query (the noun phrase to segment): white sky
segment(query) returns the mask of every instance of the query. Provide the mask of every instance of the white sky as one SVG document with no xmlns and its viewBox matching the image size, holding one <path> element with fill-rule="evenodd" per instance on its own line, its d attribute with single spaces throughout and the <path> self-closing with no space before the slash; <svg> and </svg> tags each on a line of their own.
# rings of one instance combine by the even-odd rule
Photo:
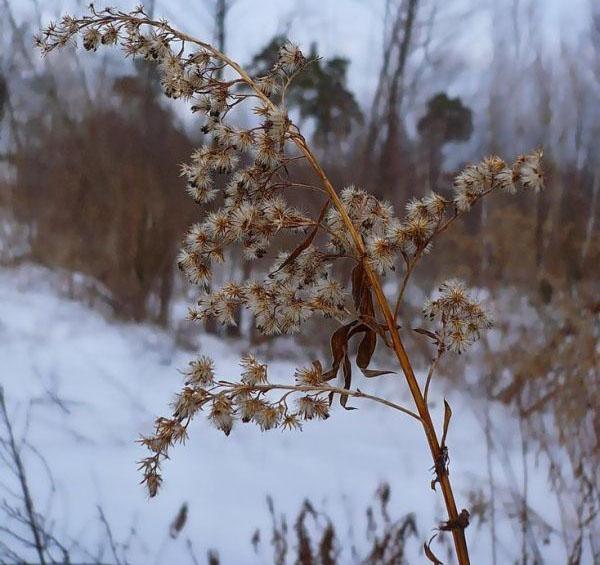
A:
<svg viewBox="0 0 600 565">
<path fill-rule="evenodd" d="M 288 36 L 307 50 L 312 40 L 318 43 L 319 53 L 324 56 L 343 55 L 352 61 L 349 72 L 350 87 L 364 103 L 371 97 L 378 74 L 383 24 L 386 0 L 234 0 L 228 19 L 228 51 L 244 63 L 277 32 L 287 31 Z M 515 3 L 523 8 L 526 0 L 437 0 L 441 7 L 438 13 L 436 33 L 447 35 L 448 50 L 460 58 L 462 66 L 470 75 L 490 64 L 491 51 L 489 38 L 493 25 L 497 25 L 497 18 L 511 18 L 511 8 Z M 589 8 L 595 0 L 534 0 L 533 5 L 539 15 L 539 26 L 548 49 L 559 50 L 561 42 L 574 42 L 586 30 Z M 212 36 L 211 0 L 156 0 L 156 17 L 164 16 L 185 31 L 205 38 Z M 44 22 L 66 11 L 84 12 L 87 0 L 37 0 L 43 11 Z M 9 0 L 19 19 L 33 11 L 34 0 Z M 95 2 L 98 7 L 107 4 L 130 10 L 138 1 L 107 0 Z M 431 0 L 423 0 L 424 8 L 431 4 Z M 523 33 L 527 33 L 527 22 L 522 24 Z"/>
</svg>

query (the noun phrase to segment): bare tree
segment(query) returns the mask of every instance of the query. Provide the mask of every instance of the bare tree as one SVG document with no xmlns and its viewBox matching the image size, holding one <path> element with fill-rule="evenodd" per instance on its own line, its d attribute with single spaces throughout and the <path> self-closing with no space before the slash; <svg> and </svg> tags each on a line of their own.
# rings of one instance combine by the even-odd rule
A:
<svg viewBox="0 0 600 565">
<path fill-rule="evenodd" d="M 401 137 L 403 137 L 400 114 L 400 109 L 404 92 L 403 83 L 415 25 L 419 0 L 401 0 L 396 7 L 390 28 L 386 28 L 382 64 L 371 110 L 371 114 L 364 145 L 363 174 L 366 175 L 373 161 L 375 153 L 379 149 L 380 180 L 384 186 L 391 188 L 403 157 Z M 386 10 L 389 14 L 393 10 L 388 2 Z"/>
</svg>

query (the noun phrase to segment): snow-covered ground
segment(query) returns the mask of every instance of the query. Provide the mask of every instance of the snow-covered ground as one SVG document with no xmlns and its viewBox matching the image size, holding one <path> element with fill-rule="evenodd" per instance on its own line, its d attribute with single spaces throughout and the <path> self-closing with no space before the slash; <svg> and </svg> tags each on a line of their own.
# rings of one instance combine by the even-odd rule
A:
<svg viewBox="0 0 600 565">
<path fill-rule="evenodd" d="M 306 496 L 337 519 L 338 531 L 363 532 L 365 510 L 381 480 L 392 484 L 392 514 L 398 517 L 412 510 L 416 512 L 420 538 L 411 542 L 409 563 L 427 562 L 421 548 L 443 516 L 440 498 L 430 490 L 430 463 L 421 428 L 412 419 L 363 401 L 358 411 L 335 410 L 327 422 L 306 423 L 302 432 L 261 432 L 254 426 L 237 426 L 228 439 L 200 418 L 191 428 L 189 443 L 173 450 L 173 459 L 164 465 L 164 488 L 157 498 L 148 501 L 135 465 L 145 452 L 133 440 L 151 429 L 154 416 L 168 413 L 168 404 L 181 383 L 180 371 L 193 355 L 176 347 L 171 336 L 151 326 L 111 322 L 81 304 L 60 296 L 51 284 L 52 274 L 36 267 L 0 271 L 0 379 L 19 433 L 28 419 L 28 439 L 46 459 L 56 482 L 53 496 L 44 470 L 35 456 L 27 456 L 31 484 L 40 510 L 53 498 L 50 512 L 58 535 L 93 549 L 102 533 L 97 506 L 101 505 L 117 540 L 125 540 L 133 525 L 140 540 L 133 542 L 129 555 L 132 563 L 192 563 L 185 540 L 189 537 L 202 563 L 208 548 L 218 548 L 224 564 L 266 563 L 267 557 L 254 554 L 249 541 L 255 529 L 270 524 L 264 497 L 271 493 L 279 510 L 292 518 Z M 486 484 L 484 433 L 469 401 L 449 392 L 454 415 L 449 437 L 452 476 L 460 506 L 467 506 L 466 491 Z M 245 345 L 200 335 L 198 352 L 212 355 L 220 375 L 239 374 L 238 359 Z M 555 500 L 548 493 L 545 468 L 530 469 L 530 497 L 535 507 L 549 520 L 556 521 Z M 519 529 L 504 517 L 499 529 L 501 563 L 511 563 L 519 550 Z M 491 563 L 488 522 L 478 531 L 474 525 L 467 530 L 475 564 Z M 518 430 L 504 414 L 494 414 L 495 424 L 514 446 L 513 471 L 520 477 Z M 189 519 L 179 539 L 169 540 L 168 526 L 184 501 L 189 505 Z M 402 378 L 391 374 L 370 385 L 397 395 L 395 400 L 406 402 Z M 271 380 L 290 380 L 295 365 L 288 361 L 270 363 Z M 563 550 L 554 542 L 543 549 L 546 563 L 565 563 Z M 498 469 L 497 479 L 506 483 L 505 469 Z M 433 396 L 441 394 L 438 382 Z M 436 421 L 443 419 L 438 407 Z"/>
</svg>

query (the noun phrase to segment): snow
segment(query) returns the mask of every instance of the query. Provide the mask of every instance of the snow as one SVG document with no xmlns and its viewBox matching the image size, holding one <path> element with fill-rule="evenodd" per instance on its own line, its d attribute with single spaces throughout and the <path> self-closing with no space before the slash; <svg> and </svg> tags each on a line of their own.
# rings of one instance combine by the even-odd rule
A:
<svg viewBox="0 0 600 565">
<path fill-rule="evenodd" d="M 327 422 L 307 422 L 302 432 L 260 432 L 255 426 L 237 425 L 229 438 L 209 426 L 202 416 L 192 427 L 188 444 L 174 448 L 172 460 L 164 464 L 164 488 L 156 498 L 148 501 L 134 463 L 145 454 L 134 439 L 150 431 L 154 416 L 168 414 L 168 404 L 181 383 L 180 371 L 195 354 L 177 347 L 172 336 L 152 326 L 110 321 L 100 313 L 65 297 L 57 288 L 54 273 L 34 266 L 0 271 L 0 379 L 19 432 L 27 425 L 27 439 L 46 459 L 54 477 L 55 491 L 47 517 L 54 521 L 57 533 L 95 550 L 102 533 L 97 506 L 101 505 L 117 540 L 125 540 L 133 526 L 138 534 L 129 552 L 130 563 L 192 563 L 185 540 L 190 538 L 201 563 L 209 548 L 217 548 L 224 564 L 266 563 L 268 557 L 254 554 L 249 541 L 256 527 L 267 528 L 270 520 L 264 499 L 272 494 L 277 510 L 293 518 L 305 496 L 330 513 L 342 534 L 352 528 L 358 540 L 364 539 L 364 511 L 380 481 L 387 480 L 392 488 L 391 512 L 394 518 L 415 511 L 420 536 L 410 543 L 409 563 L 425 562 L 421 548 L 443 516 L 440 496 L 430 490 L 431 466 L 422 431 L 416 421 L 374 404 L 353 402 L 361 409 L 347 412 L 337 407 Z M 486 484 L 485 441 L 473 401 L 447 391 L 454 414 L 449 436 L 452 477 L 460 507 L 469 489 Z M 219 375 L 239 375 L 238 360 L 246 345 L 200 334 L 197 352 L 214 357 Z M 556 518 L 556 508 L 547 488 L 545 467 L 530 467 L 531 496 L 546 519 Z M 27 458 L 30 482 L 39 508 L 44 508 L 51 490 L 43 466 L 31 454 Z M 512 472 L 520 476 L 518 429 L 500 410 L 492 416 L 511 447 Z M 475 563 L 490 562 L 489 522 L 479 531 L 472 525 L 467 532 Z M 518 554 L 518 525 L 502 520 L 499 529 L 501 562 L 508 562 Z M 370 386 L 408 405 L 401 376 L 391 375 Z M 190 506 L 189 519 L 180 537 L 172 541 L 168 535 L 169 525 L 184 501 Z M 295 365 L 288 360 L 270 362 L 270 379 L 279 382 L 291 379 Z M 558 544 L 543 548 L 547 564 L 566 561 Z M 496 478 L 506 484 L 508 469 L 498 469 Z M 437 422 L 443 421 L 439 405 L 434 413 Z M 442 394 L 437 383 L 433 395 Z"/>
</svg>

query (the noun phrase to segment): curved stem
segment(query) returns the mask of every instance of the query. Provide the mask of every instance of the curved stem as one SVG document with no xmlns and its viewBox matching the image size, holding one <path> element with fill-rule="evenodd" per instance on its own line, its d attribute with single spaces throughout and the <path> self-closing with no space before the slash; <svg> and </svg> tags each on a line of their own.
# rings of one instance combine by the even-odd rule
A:
<svg viewBox="0 0 600 565">
<path fill-rule="evenodd" d="M 388 301 L 384 293 L 377 274 L 371 269 L 367 261 L 363 261 L 363 266 L 372 287 L 375 297 L 391 336 L 393 348 L 403 372 L 419 414 L 427 439 L 435 467 L 439 469 L 438 477 L 446 506 L 449 520 L 456 524 L 458 516 L 457 508 L 447 469 L 437 464 L 444 456 L 427 406 L 400 336 Z M 303 137 L 299 136 L 294 140 L 299 148 L 306 156 L 308 161 L 323 183 L 354 242 L 358 253 L 362 258 L 365 254 L 365 247 L 361 237 L 354 226 L 341 200 L 317 160 L 308 147 Z M 453 529 L 452 532 L 459 565 L 468 565 L 470 561 L 465 535 L 463 529 Z"/>
</svg>

